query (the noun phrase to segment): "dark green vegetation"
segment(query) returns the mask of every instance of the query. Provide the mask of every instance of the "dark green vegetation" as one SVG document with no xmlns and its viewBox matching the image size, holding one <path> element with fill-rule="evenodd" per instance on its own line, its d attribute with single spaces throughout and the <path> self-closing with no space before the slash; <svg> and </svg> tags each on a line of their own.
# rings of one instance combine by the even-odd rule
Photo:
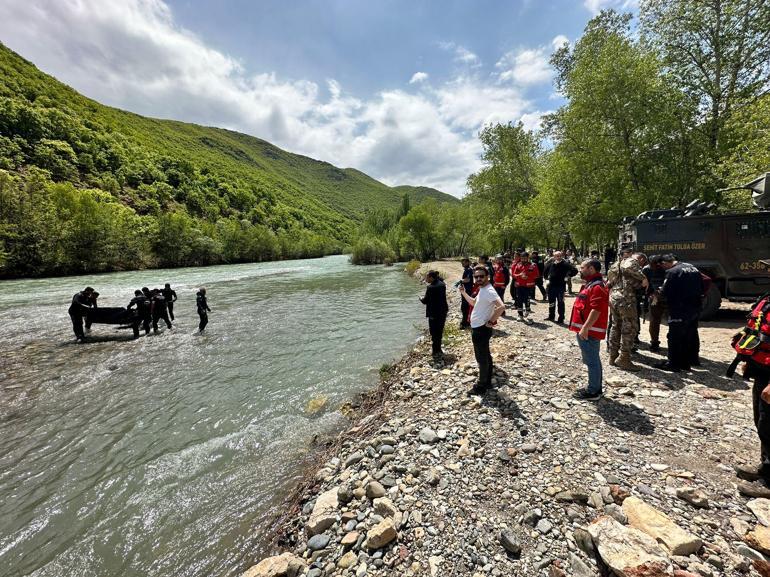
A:
<svg viewBox="0 0 770 577">
<path fill-rule="evenodd" d="M 765 24 L 770 18 L 770 3 L 756 0 L 641 0 L 638 33 L 631 33 L 632 17 L 607 10 L 590 21 L 576 44 L 560 48 L 550 59 L 556 70 L 556 87 L 567 101 L 560 109 L 545 118 L 541 132 L 527 132 L 520 126 L 493 126 L 482 132 L 486 167 L 469 179 L 469 201 L 483 200 L 484 211 L 506 215 L 491 234 L 498 246 L 529 244 L 547 245 L 586 244 L 596 247 L 616 239 L 619 219 L 651 209 L 684 206 L 696 197 L 715 202 L 722 210 L 749 209 L 749 192 L 719 193 L 719 189 L 744 183 L 760 173 L 770 170 L 770 98 L 765 91 L 770 80 L 770 31 Z"/>
<path fill-rule="evenodd" d="M 599 246 L 617 239 L 620 220 L 647 210 L 683 206 L 697 198 L 715 202 L 722 211 L 750 210 L 750 192 L 719 190 L 745 183 L 770 169 L 770 28 L 770 3 L 765 0 L 640 0 L 640 19 L 632 33 L 633 17 L 606 10 L 589 22 L 579 40 L 556 51 L 550 60 L 556 71 L 555 87 L 567 102 L 545 118 L 539 131 L 526 131 L 520 123 L 484 127 L 481 133 L 483 169 L 468 178 L 469 193 L 460 204 L 426 212 L 421 206 L 399 220 L 380 218 L 376 224 L 366 220 L 364 230 L 378 235 L 403 256 L 429 257 L 488 252 L 519 246 Z"/>
<path fill-rule="evenodd" d="M 354 169 L 345 169 L 287 152 L 257 138 L 225 130 L 172 121 L 152 119 L 100 105 L 65 86 L 0 44 L 0 276 L 34 276 L 131 269 L 146 267 L 200 265 L 319 256 L 340 252 L 353 241 L 357 227 L 369 210 L 384 211 L 398 207 L 406 193 L 415 204 L 427 199 L 452 202 L 454 198 L 427 187 L 389 187 Z"/>
</svg>

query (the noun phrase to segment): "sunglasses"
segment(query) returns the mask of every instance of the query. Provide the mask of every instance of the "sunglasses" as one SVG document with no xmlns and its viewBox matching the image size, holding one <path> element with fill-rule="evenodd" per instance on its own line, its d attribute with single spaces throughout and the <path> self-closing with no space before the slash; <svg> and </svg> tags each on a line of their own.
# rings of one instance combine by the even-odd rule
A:
<svg viewBox="0 0 770 577">
<path fill-rule="evenodd" d="M 476 279 L 483 279 L 487 277 L 487 275 L 473 275 L 473 278 Z"/>
</svg>

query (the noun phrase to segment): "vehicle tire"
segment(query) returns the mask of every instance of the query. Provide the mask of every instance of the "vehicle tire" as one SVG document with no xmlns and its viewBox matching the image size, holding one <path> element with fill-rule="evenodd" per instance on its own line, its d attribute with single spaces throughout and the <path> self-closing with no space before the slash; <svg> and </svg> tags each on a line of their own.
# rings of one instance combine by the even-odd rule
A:
<svg viewBox="0 0 770 577">
<path fill-rule="evenodd" d="M 721 305 L 722 296 L 720 290 L 713 282 L 703 300 L 703 305 L 700 317 L 701 320 L 709 320 L 714 318 Z"/>
</svg>

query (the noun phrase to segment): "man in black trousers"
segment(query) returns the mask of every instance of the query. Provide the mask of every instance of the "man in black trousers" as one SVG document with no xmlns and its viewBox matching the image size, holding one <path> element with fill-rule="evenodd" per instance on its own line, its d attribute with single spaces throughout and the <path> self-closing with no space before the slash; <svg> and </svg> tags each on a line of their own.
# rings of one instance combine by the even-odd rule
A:
<svg viewBox="0 0 770 577">
<path fill-rule="evenodd" d="M 441 346 L 442 342 L 444 328 L 448 311 L 448 307 L 446 299 L 446 287 L 438 272 L 431 270 L 426 275 L 426 283 L 428 284 L 425 295 L 420 300 L 426 307 L 426 317 L 428 318 L 429 328 L 432 340 L 432 353 L 434 361 L 439 361 L 443 358 L 443 354 Z"/>
<path fill-rule="evenodd" d="M 661 257 L 660 265 L 666 272 L 662 290 L 669 308 L 668 335 L 668 360 L 656 367 L 665 370 L 675 372 L 690 370 L 692 362 L 696 358 L 699 344 L 698 331 L 698 322 L 702 306 L 703 282 L 701 274 L 695 266 L 685 262 L 680 262 L 672 255 L 668 254 Z"/>
</svg>

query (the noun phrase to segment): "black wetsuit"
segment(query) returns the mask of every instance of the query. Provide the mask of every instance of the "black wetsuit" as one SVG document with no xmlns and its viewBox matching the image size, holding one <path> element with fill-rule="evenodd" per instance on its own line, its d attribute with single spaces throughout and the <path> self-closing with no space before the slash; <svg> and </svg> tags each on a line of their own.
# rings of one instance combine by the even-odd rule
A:
<svg viewBox="0 0 770 577">
<path fill-rule="evenodd" d="M 92 304 L 91 298 L 81 291 L 77 293 L 73 296 L 71 304 L 68 310 L 68 313 L 71 319 L 74 333 L 77 339 L 84 339 L 85 335 L 83 325 L 83 320 L 93 303 Z"/>
<path fill-rule="evenodd" d="M 202 332 L 208 323 L 208 317 L 207 313 L 211 310 L 208 306 L 205 294 L 198 292 L 196 296 L 196 301 L 197 309 L 200 319 L 199 327 L 199 331 Z"/>
<path fill-rule="evenodd" d="M 130 310 L 136 305 L 137 315 L 141 322 L 146 334 L 149 334 L 152 317 L 151 316 L 149 299 L 146 296 L 142 295 L 133 298 L 126 309 Z M 138 331 L 136 331 L 134 336 L 138 336 Z"/>
<path fill-rule="evenodd" d="M 158 320 L 163 319 L 170 330 L 172 325 L 169 319 L 167 304 L 162 294 L 155 294 L 152 298 L 152 324 L 154 332 L 158 332 Z"/>
<path fill-rule="evenodd" d="M 169 288 L 164 288 L 161 292 L 166 302 L 167 307 L 169 316 L 172 321 L 175 320 L 173 309 L 174 307 L 174 302 L 177 298 L 177 293 L 173 289 Z"/>
</svg>

